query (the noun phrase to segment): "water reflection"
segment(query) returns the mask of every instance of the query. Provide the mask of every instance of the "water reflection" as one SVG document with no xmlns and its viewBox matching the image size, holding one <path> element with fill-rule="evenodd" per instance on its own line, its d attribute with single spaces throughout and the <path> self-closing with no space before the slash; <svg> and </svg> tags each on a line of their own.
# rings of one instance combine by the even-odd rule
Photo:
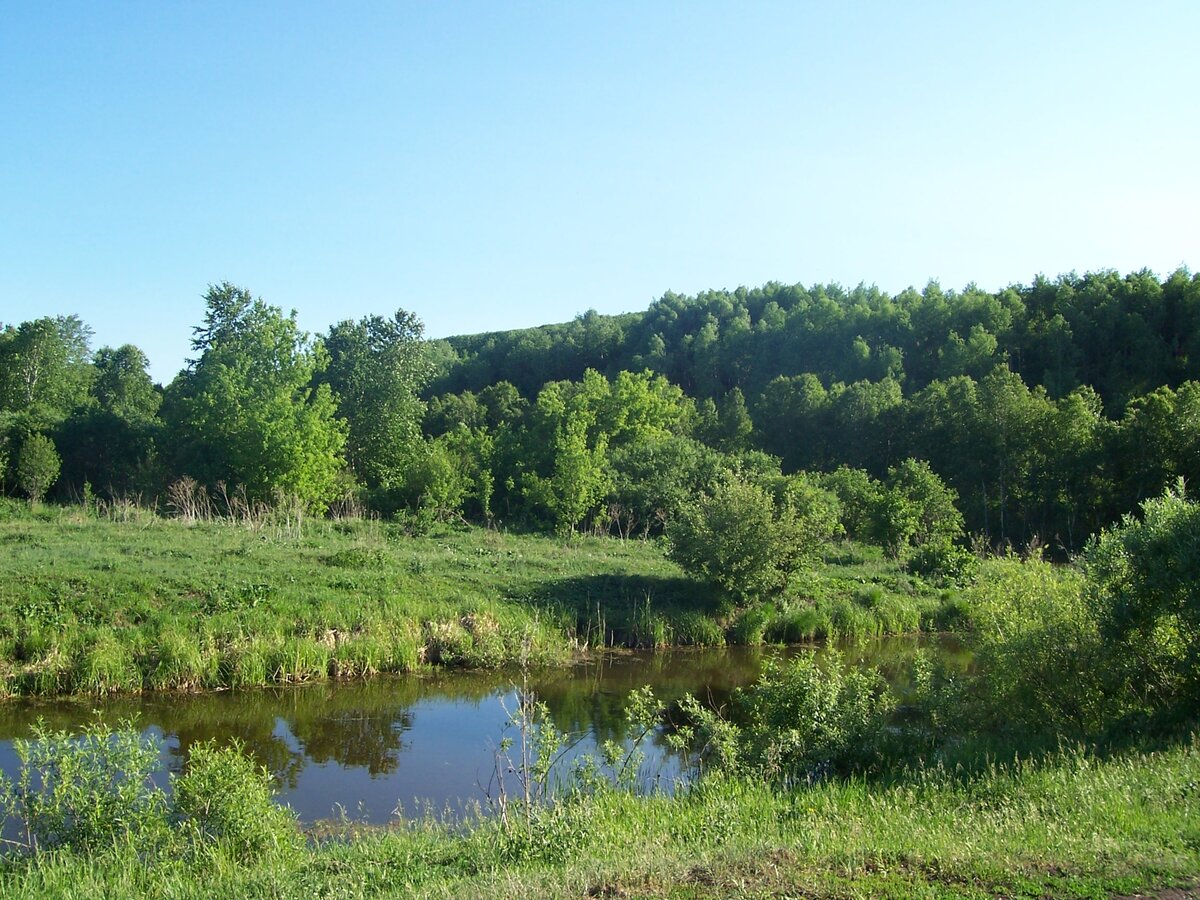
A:
<svg viewBox="0 0 1200 900">
<path fill-rule="evenodd" d="M 515 701 L 516 672 L 440 672 L 433 675 L 380 679 L 365 683 L 333 684 L 188 695 L 151 695 L 100 702 L 89 699 L 5 703 L 0 720 L 0 768 L 11 774 L 16 764 L 12 739 L 26 737 L 39 718 L 51 730 L 73 730 L 96 718 L 112 726 L 132 718 L 146 731 L 162 736 L 165 769 L 177 772 L 190 747 L 200 741 L 236 742 L 275 778 L 281 797 L 307 822 L 328 817 L 340 810 L 374 823 L 387 822 L 399 806 L 410 813 L 419 802 L 438 810 L 461 810 L 465 804 L 482 800 L 495 771 L 495 750 Z M 734 648 L 717 650 L 616 654 L 566 669 L 532 672 L 528 684 L 561 730 L 582 736 L 577 753 L 589 752 L 605 740 L 625 740 L 627 696 L 631 690 L 648 683 L 665 702 L 693 692 L 715 706 L 724 705 L 733 689 L 756 678 L 766 658 L 797 652 L 779 648 Z M 920 641 L 890 638 L 848 650 L 855 663 L 878 665 L 904 689 L 903 679 Z M 671 759 L 659 734 L 646 749 L 651 777 L 678 775 L 679 761 Z M 952 660 L 961 657 L 953 646 L 941 641 L 937 650 Z"/>
</svg>

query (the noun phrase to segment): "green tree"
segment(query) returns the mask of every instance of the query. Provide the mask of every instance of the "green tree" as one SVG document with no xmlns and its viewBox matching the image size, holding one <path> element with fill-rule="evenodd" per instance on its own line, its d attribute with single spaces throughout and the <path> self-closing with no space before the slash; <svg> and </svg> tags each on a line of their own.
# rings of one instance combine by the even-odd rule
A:
<svg viewBox="0 0 1200 900">
<path fill-rule="evenodd" d="M 322 511 L 336 492 L 346 438 L 346 424 L 337 418 L 335 400 L 328 384 L 314 384 L 314 376 L 327 359 L 323 347 L 298 329 L 294 313 L 284 317 L 281 310 L 228 283 L 209 287 L 204 324 L 197 328 L 192 348 L 200 354 L 169 388 L 164 410 L 180 454 L 180 469 L 213 486 L 219 481 L 244 487 L 251 500 L 270 501 L 277 491 L 296 497 L 314 511 Z"/>
<path fill-rule="evenodd" d="M 55 431 L 56 441 L 63 458 L 62 482 L 70 491 L 80 491 L 86 482 L 104 493 L 115 495 L 157 487 L 156 445 L 161 426 L 157 413 L 163 397 L 147 373 L 148 360 L 141 350 L 130 344 L 117 349 L 101 348 L 94 356 L 95 377 L 90 389 L 91 403 L 81 407 Z"/>
<path fill-rule="evenodd" d="M 669 554 L 687 571 L 713 585 L 727 609 L 786 590 L 789 580 L 811 562 L 821 544 L 838 529 L 836 504 L 814 503 L 800 491 L 784 490 L 779 498 L 764 488 L 735 476 L 718 483 L 713 492 L 688 506 L 668 525 Z"/>
<path fill-rule="evenodd" d="M 1104 530 L 1086 551 L 1089 598 L 1107 646 L 1109 673 L 1120 680 L 1114 687 L 1114 695 L 1135 698 L 1147 707 L 1194 713 L 1200 698 L 1200 505 L 1187 499 L 1181 485 L 1141 504 L 1141 517 L 1125 516 L 1118 525 Z"/>
<path fill-rule="evenodd" d="M 104 347 L 97 351 L 94 357 L 95 378 L 91 386 L 91 394 L 101 409 L 108 411 L 126 421 L 144 421 L 152 419 L 158 412 L 162 399 L 148 372 L 149 361 L 143 351 L 129 343 L 116 349 Z"/>
<path fill-rule="evenodd" d="M 355 322 L 347 320 L 333 326 L 324 344 L 329 353 L 328 364 L 320 380 L 329 385 L 338 399 L 338 412 L 350 425 L 345 456 L 356 476 L 370 489 L 401 484 L 406 466 L 417 450 L 425 408 L 418 394 L 432 373 L 421 340 L 423 326 L 414 314 L 401 310 L 389 318 L 370 316 Z"/>
<path fill-rule="evenodd" d="M 874 533 L 878 541 L 894 557 L 899 557 L 910 548 L 919 548 L 933 544 L 947 544 L 961 538 L 963 533 L 963 518 L 956 506 L 957 496 L 924 461 L 908 459 L 889 470 L 884 489 L 878 497 L 874 520 Z"/>
<path fill-rule="evenodd" d="M 706 443 L 723 452 L 734 453 L 750 449 L 753 424 L 747 409 L 743 392 L 735 387 L 724 395 L 719 403 L 715 404 L 711 412 L 707 411 L 701 421 L 698 437 Z"/>
<path fill-rule="evenodd" d="M 35 433 L 27 436 L 22 442 L 16 458 L 16 478 L 18 486 L 29 498 L 33 504 L 37 504 L 58 479 L 60 468 L 60 459 L 53 442 L 49 437 L 39 433 Z"/>
<path fill-rule="evenodd" d="M 91 332 L 76 315 L 40 318 L 0 332 L 0 410 L 18 414 L 29 430 L 39 430 L 57 425 L 77 406 L 87 402 L 89 384 L 93 375 L 88 348 Z"/>
</svg>

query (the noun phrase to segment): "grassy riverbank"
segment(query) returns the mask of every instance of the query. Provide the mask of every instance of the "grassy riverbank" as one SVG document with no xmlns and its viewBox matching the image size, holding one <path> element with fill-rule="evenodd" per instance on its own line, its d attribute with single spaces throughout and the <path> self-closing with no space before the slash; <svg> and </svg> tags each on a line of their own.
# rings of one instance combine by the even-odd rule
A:
<svg viewBox="0 0 1200 900">
<path fill-rule="evenodd" d="M 414 537 L 395 525 L 363 520 L 280 523 L 183 522 L 129 509 L 122 520 L 98 517 L 79 507 L 43 507 L 35 513 L 9 501 L 0 511 L 0 692 L 10 695 L 220 688 L 410 671 L 425 665 L 495 666 L 529 654 L 538 662 L 562 661 L 584 648 L 605 644 L 637 646 L 706 645 L 906 632 L 940 623 L 957 610 L 956 599 L 906 574 L 873 548 L 843 544 L 777 604 L 733 619 L 718 618 L 713 601 L 652 543 L 599 538 L 563 540 L 470 528 Z"/>
<path fill-rule="evenodd" d="M 1200 774 L 1200 748 L 1194 740 L 1164 750 L 1099 758 L 1082 751 L 1061 751 L 1048 759 L 987 766 L 981 771 L 911 770 L 882 783 L 859 780 L 826 782 L 787 791 L 741 780 L 710 779 L 678 798 L 639 798 L 606 790 L 544 818 L 528 837 L 521 824 L 507 831 L 492 820 L 460 834 L 420 822 L 396 832 L 374 832 L 275 853 L 248 863 L 216 849 L 197 857 L 144 859 L 123 848 L 84 855 L 49 851 L 0 862 L 0 892 L 7 897 L 73 896 L 404 897 L 612 896 L 691 897 L 760 896 L 875 897 L 1105 897 L 1194 883 L 1200 871 L 1200 819 L 1195 815 Z"/>
</svg>

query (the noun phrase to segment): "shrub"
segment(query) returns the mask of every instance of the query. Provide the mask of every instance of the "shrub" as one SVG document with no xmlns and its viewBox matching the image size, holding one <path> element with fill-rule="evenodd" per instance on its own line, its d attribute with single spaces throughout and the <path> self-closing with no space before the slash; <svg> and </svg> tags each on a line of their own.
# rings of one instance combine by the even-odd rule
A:
<svg viewBox="0 0 1200 900">
<path fill-rule="evenodd" d="M 1148 709 L 1194 710 L 1200 698 L 1200 504 L 1188 501 L 1181 485 L 1141 505 L 1141 521 L 1127 515 L 1119 525 L 1105 530 L 1089 546 L 1086 554 L 1087 596 L 1110 657 L 1108 672 L 1115 683 L 1111 687 L 1119 695 L 1136 697 Z"/>
<path fill-rule="evenodd" d="M 1105 697 L 1101 682 L 1104 660 L 1097 622 L 1083 595 L 1084 583 L 1077 570 L 1056 568 L 1043 561 L 1010 559 L 992 561 L 976 586 L 967 591 L 968 604 L 976 627 L 972 641 L 981 677 L 976 680 L 977 710 L 983 725 L 1013 731 L 1087 732 L 1102 723 Z"/>
<path fill-rule="evenodd" d="M 712 494 L 685 508 L 667 529 L 671 557 L 690 573 L 715 585 L 727 609 L 785 590 L 790 578 L 814 560 L 823 542 L 838 529 L 836 508 L 822 502 L 828 495 L 816 498 L 787 484 L 775 497 L 763 488 L 734 476 L 717 485 Z"/>
<path fill-rule="evenodd" d="M 4 813 L 23 821 L 31 850 L 63 848 L 79 852 L 98 851 L 126 844 L 141 852 L 158 847 L 167 836 L 166 802 L 163 793 L 152 784 L 151 776 L 159 766 L 158 745 L 143 738 L 127 722 L 118 732 L 98 723 L 73 736 L 64 731 L 50 732 L 40 723 L 33 728 L 33 740 L 18 740 L 13 743 L 20 763 L 15 781 L 0 784 L 0 798 Z"/>
<path fill-rule="evenodd" d="M 240 863 L 298 850 L 302 839 L 290 810 L 274 805 L 270 776 L 238 747 L 220 748 L 209 742 L 191 748 L 184 773 L 173 777 L 170 796 L 152 780 L 160 770 L 160 744 L 139 734 L 131 722 L 124 722 L 116 730 L 97 722 L 77 735 L 48 731 L 39 723 L 33 730 L 33 739 L 14 741 L 20 765 L 14 781 L 0 781 L 0 813 L 23 824 L 31 853 L 59 849 L 84 854 L 131 851 L 142 859 L 162 853 L 213 851 Z"/>
<path fill-rule="evenodd" d="M 190 749 L 185 771 L 172 779 L 172 821 L 193 847 L 209 846 L 238 861 L 249 862 L 297 850 L 300 845 L 300 834 L 291 811 L 273 803 L 271 776 L 243 752 L 239 745 L 221 748 L 211 741 L 195 745 Z"/>
<path fill-rule="evenodd" d="M 785 781 L 809 780 L 829 774 L 848 774 L 872 769 L 879 763 L 888 720 L 897 703 L 877 669 L 862 671 L 848 667 L 839 656 L 832 657 L 827 666 L 819 665 L 814 653 L 804 653 L 783 665 L 769 661 L 758 683 L 735 692 L 733 721 L 724 721 L 689 697 L 680 707 L 695 723 L 680 730 L 680 738 L 717 768 Z"/>
<path fill-rule="evenodd" d="M 22 443 L 16 457 L 16 478 L 18 486 L 30 499 L 34 504 L 38 503 L 58 479 L 61 464 L 61 460 L 51 439 L 43 434 L 30 434 Z"/>
</svg>

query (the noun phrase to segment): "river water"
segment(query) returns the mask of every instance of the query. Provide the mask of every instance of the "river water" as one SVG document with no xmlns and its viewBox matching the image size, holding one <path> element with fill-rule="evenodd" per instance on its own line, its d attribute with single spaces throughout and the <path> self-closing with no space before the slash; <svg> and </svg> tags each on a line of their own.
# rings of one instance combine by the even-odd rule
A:
<svg viewBox="0 0 1200 900">
<path fill-rule="evenodd" d="M 39 718 L 50 730 L 75 730 L 96 719 L 113 726 L 128 720 L 161 743 L 164 773 L 178 771 L 192 744 L 213 739 L 224 745 L 236 740 L 275 780 L 279 800 L 291 806 L 304 824 L 342 817 L 382 825 L 403 814 L 458 815 L 496 796 L 497 751 L 504 736 L 520 737 L 508 723 L 516 702 L 520 672 L 437 672 L 406 677 L 200 694 L 151 694 L 100 701 L 93 698 L 13 701 L 0 705 L 0 769 L 11 777 L 18 764 L 12 741 L 26 737 Z M 629 691 L 647 684 L 666 702 L 691 693 L 717 706 L 727 701 L 732 690 L 755 680 L 766 659 L 801 652 L 799 648 L 725 648 L 721 649 L 615 653 L 562 669 L 532 671 L 528 676 L 527 688 L 546 704 L 557 727 L 578 742 L 572 755 L 594 752 L 603 740 L 627 740 L 625 714 Z M 848 658 L 861 665 L 878 665 L 902 692 L 909 661 L 919 645 L 961 661 L 960 651 L 945 639 L 887 638 L 842 649 Z M 645 743 L 644 781 L 669 791 L 683 774 L 681 763 L 667 748 L 660 731 Z"/>
</svg>

